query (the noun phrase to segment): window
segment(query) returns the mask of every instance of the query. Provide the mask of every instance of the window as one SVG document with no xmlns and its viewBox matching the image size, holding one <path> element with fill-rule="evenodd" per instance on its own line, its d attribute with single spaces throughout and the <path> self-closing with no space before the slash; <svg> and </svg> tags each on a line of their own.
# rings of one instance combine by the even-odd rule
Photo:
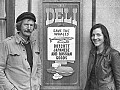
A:
<svg viewBox="0 0 120 90">
<path fill-rule="evenodd" d="M 14 15 L 15 9 L 15 3 L 14 5 L 15 0 L 0 0 L 0 42 L 7 37 L 13 35 L 15 30 L 14 29 L 14 23 L 15 13 Z"/>
</svg>

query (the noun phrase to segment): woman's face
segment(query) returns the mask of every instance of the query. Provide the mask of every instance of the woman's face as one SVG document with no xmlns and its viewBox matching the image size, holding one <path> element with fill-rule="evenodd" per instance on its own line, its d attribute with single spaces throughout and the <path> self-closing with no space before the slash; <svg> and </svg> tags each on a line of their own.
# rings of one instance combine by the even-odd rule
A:
<svg viewBox="0 0 120 90">
<path fill-rule="evenodd" d="M 95 28 L 97 29 L 93 30 L 91 39 L 92 39 L 93 44 L 97 47 L 105 46 L 104 45 L 104 34 L 103 36 L 102 32 L 100 28 Z"/>
</svg>

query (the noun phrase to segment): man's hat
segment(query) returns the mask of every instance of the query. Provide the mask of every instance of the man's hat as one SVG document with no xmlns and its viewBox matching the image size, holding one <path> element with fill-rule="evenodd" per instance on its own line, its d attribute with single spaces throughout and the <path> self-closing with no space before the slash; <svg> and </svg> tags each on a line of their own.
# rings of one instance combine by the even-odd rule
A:
<svg viewBox="0 0 120 90">
<path fill-rule="evenodd" d="M 34 14 L 30 12 L 25 12 L 21 14 L 17 17 L 16 22 L 16 23 L 24 19 L 31 19 L 35 22 L 36 22 L 36 18 Z"/>
</svg>

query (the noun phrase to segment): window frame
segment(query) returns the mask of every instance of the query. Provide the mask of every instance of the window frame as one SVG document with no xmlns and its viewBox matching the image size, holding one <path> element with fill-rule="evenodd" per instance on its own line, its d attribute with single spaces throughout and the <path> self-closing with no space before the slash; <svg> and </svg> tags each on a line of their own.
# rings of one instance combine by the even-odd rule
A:
<svg viewBox="0 0 120 90">
<path fill-rule="evenodd" d="M 15 34 L 15 0 L 5 0 L 5 4 L 6 18 L 6 37 L 7 37 L 11 36 Z"/>
</svg>

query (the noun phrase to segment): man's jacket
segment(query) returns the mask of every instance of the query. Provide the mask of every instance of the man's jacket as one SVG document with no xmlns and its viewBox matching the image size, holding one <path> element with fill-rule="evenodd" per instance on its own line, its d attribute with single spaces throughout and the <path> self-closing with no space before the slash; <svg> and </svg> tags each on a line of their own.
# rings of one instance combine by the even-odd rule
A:
<svg viewBox="0 0 120 90">
<path fill-rule="evenodd" d="M 27 56 L 25 48 L 22 43 L 24 43 L 24 40 L 17 34 L 14 36 L 12 36 L 6 39 L 2 42 L 0 44 L 0 85 L 3 90 L 11 90 L 13 87 L 17 89 L 18 90 L 38 90 L 39 86 L 40 88 L 41 80 L 41 67 L 40 54 L 37 41 L 34 39 L 30 41 L 33 55 L 33 65 L 32 70 L 31 72 L 30 66 L 27 60 Z"/>
<path fill-rule="evenodd" d="M 120 90 L 120 57 L 119 52 L 114 49 L 113 49 L 109 47 L 100 54 L 100 59 L 99 59 L 97 63 L 96 61 L 96 65 L 95 69 L 96 71 L 97 87 L 98 85 L 97 90 Z M 96 51 L 92 50 L 91 49 L 88 62 L 87 71 L 87 82 L 85 88 L 85 90 L 90 90 L 90 83 L 91 77 L 90 79 L 91 70 L 92 70 L 95 59 L 95 52 Z"/>
</svg>

